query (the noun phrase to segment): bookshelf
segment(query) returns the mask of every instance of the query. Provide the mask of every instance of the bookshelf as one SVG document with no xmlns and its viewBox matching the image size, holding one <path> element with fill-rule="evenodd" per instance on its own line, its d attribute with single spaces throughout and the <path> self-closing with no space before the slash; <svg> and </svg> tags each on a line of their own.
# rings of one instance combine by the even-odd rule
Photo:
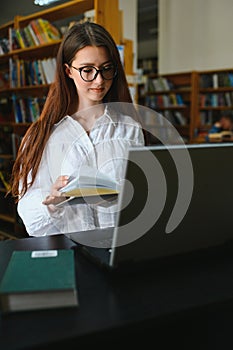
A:
<svg viewBox="0 0 233 350">
<path fill-rule="evenodd" d="M 199 72 L 198 81 L 198 114 L 195 120 L 195 127 L 197 131 L 197 137 L 200 141 L 204 138 L 209 129 L 220 116 L 223 111 L 233 111 L 233 68 L 228 69 L 222 69 L 205 71 Z"/>
<path fill-rule="evenodd" d="M 194 70 L 193 72 L 189 72 L 166 74 L 163 75 L 153 74 L 148 75 L 145 83 L 143 86 L 143 95 L 139 93 L 140 95 L 140 103 L 158 112 L 168 119 L 176 128 L 186 143 L 191 143 L 193 139 L 195 125 L 194 120 L 198 111 L 197 103 L 198 95 L 197 97 L 198 74 Z M 150 129 L 154 125 L 147 125 Z"/>
<path fill-rule="evenodd" d="M 41 70 L 39 70 L 39 75 L 36 73 L 33 81 L 30 70 L 37 71 L 41 65 L 41 63 L 55 58 L 64 33 L 64 29 L 70 22 L 83 20 L 88 18 L 102 25 L 110 32 L 117 44 L 124 46 L 124 61 L 126 74 L 132 75 L 132 41 L 123 38 L 122 23 L 122 11 L 119 10 L 118 0 L 73 0 L 60 5 L 25 16 L 16 16 L 9 22 L 0 27 L 0 44 L 1 48 L 0 57 L 0 129 L 2 143 L 9 146 L 0 149 L 0 163 L 1 169 L 7 180 L 10 174 L 16 152 L 21 139 L 29 126 L 39 115 L 51 83 L 46 72 L 44 81 L 41 77 Z M 7 237 L 12 234 L 18 237 L 27 236 L 26 232 L 22 223 L 17 215 L 15 204 L 10 196 L 5 197 L 7 191 L 0 179 L 0 224 Z M 39 18 L 59 29 L 60 37 L 54 37 L 50 40 L 37 42 L 36 41 L 28 43 L 29 39 L 25 39 L 26 32 L 33 22 L 37 22 Z M 14 38 L 19 34 L 23 37 L 24 43 L 20 44 L 20 40 Z M 8 40 L 8 50 L 6 50 L 4 44 Z M 40 33 L 36 33 L 37 39 Z M 17 45 L 13 44 L 16 39 Z"/>
<path fill-rule="evenodd" d="M 213 123 L 219 118 L 222 111 L 233 111 L 233 68 L 223 69 L 201 71 L 194 71 L 165 74 L 151 74 L 145 75 L 143 83 L 138 85 L 138 98 L 139 104 L 144 105 L 160 113 L 170 121 L 176 128 L 186 143 L 206 142 L 205 137 Z M 148 125 L 148 127 L 153 127 L 153 125 Z"/>
</svg>

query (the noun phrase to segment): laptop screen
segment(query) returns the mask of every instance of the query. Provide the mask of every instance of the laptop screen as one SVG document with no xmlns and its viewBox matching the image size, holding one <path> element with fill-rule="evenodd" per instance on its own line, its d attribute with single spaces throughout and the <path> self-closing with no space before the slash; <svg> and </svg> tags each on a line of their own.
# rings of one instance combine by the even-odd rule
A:
<svg viewBox="0 0 233 350">
<path fill-rule="evenodd" d="M 189 252 L 225 243 L 233 238 L 232 220 L 233 212 L 232 205 L 233 183 L 233 144 L 202 144 L 198 145 L 174 146 L 158 146 L 130 149 L 126 174 L 126 178 L 120 198 L 120 210 L 118 216 L 118 224 L 114 231 L 113 244 L 110 261 L 111 266 L 117 265 L 122 262 L 133 261 L 140 261 Z"/>
</svg>

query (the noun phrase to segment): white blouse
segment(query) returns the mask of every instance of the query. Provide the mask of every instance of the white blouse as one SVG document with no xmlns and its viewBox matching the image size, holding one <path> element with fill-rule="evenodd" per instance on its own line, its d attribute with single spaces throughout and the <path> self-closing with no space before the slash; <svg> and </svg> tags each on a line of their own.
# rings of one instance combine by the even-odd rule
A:
<svg viewBox="0 0 233 350">
<path fill-rule="evenodd" d="M 93 229 L 97 227 L 110 227 L 115 225 L 115 214 L 113 208 L 87 204 L 83 204 L 69 205 L 58 208 L 52 213 L 42 202 L 50 193 L 52 185 L 60 175 L 76 175 L 82 165 L 91 166 L 110 176 L 118 182 L 123 178 L 124 174 L 123 169 L 129 147 L 144 145 L 144 138 L 141 126 L 130 117 L 120 114 L 114 113 L 110 115 L 106 107 L 105 112 L 96 122 L 88 136 L 86 132 L 79 122 L 70 116 L 64 117 L 54 128 L 45 148 L 35 181 L 18 203 L 18 212 L 23 221 L 27 231 L 30 236 L 43 236 L 64 233 L 68 233 Z"/>
</svg>

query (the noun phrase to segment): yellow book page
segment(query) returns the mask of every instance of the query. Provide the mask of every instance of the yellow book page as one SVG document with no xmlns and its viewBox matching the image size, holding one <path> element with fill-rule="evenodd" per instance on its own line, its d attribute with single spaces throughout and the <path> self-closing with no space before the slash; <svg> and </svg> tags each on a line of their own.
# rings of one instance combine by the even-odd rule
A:
<svg viewBox="0 0 233 350">
<path fill-rule="evenodd" d="M 71 190 L 67 192 L 64 192 L 67 197 L 72 196 L 79 197 L 94 196 L 103 195 L 116 194 L 120 193 L 118 191 L 113 189 L 107 188 L 96 188 L 90 187 L 92 188 L 78 188 Z"/>
</svg>

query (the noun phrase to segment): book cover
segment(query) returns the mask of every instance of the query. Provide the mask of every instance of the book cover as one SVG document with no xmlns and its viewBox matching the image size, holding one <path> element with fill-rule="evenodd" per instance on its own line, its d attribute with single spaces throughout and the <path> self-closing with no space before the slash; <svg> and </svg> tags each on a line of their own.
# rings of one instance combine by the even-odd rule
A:
<svg viewBox="0 0 233 350">
<path fill-rule="evenodd" d="M 54 308 L 77 306 L 78 302 L 76 283 L 75 268 L 73 250 L 36 250 L 32 251 L 14 251 L 6 269 L 0 285 L 0 296 L 1 308 L 3 312 L 20 311 Z"/>
</svg>

